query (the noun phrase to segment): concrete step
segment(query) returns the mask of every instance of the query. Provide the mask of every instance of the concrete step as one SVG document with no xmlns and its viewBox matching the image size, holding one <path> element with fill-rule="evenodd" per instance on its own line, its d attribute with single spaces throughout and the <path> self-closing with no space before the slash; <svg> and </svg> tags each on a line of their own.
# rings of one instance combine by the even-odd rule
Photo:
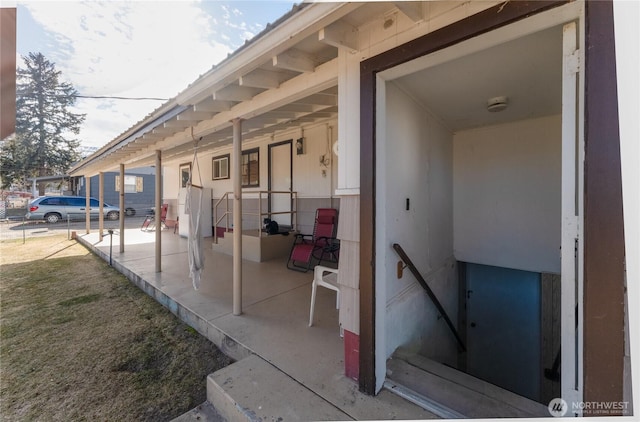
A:
<svg viewBox="0 0 640 422">
<path fill-rule="evenodd" d="M 421 356 L 398 349 L 387 363 L 387 380 L 385 388 L 444 418 L 483 418 L 512 417 L 516 418 L 550 417 L 547 406 L 536 402 L 442 364 Z"/>
<path fill-rule="evenodd" d="M 257 355 L 253 355 L 220 370 L 208 376 L 207 381 L 207 398 L 224 418 L 228 421 L 293 421 L 312 420 L 316 421 L 329 420 L 352 420 L 349 416 Z"/>
<path fill-rule="evenodd" d="M 277 258 L 286 257 L 289 255 L 295 236 L 291 235 L 266 235 L 258 236 L 259 232 L 256 230 L 252 230 L 242 235 L 242 247 L 243 259 L 255 262 L 262 262 Z M 211 245 L 213 251 L 229 255 L 233 255 L 234 241 L 234 237 L 227 232 L 227 236 L 216 239 L 218 243 L 212 242 Z"/>
<path fill-rule="evenodd" d="M 226 422 L 226 420 L 219 414 L 211 403 L 207 401 L 186 413 L 172 420 L 171 422 Z"/>
</svg>

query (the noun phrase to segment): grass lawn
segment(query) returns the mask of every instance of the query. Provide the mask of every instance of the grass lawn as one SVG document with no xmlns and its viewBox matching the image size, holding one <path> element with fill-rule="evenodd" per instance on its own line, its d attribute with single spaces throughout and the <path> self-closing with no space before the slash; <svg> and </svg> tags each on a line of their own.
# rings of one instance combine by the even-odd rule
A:
<svg viewBox="0 0 640 422">
<path fill-rule="evenodd" d="M 101 420 L 116 421 L 134 420 L 165 421 L 183 414 L 206 400 L 206 376 L 232 362 L 209 341 L 181 322 L 171 313 L 146 295 L 106 263 L 72 240 L 57 235 L 46 237 L 0 243 L 0 418 L 4 421 L 40 420 L 53 421 Z"/>
</svg>

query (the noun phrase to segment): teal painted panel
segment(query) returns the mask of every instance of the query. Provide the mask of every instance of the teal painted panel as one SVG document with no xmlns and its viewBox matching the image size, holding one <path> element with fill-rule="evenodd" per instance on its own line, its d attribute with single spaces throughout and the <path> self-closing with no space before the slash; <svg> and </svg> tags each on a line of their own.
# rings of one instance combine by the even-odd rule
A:
<svg viewBox="0 0 640 422">
<path fill-rule="evenodd" d="M 533 400 L 540 400 L 541 370 L 541 277 L 540 273 L 470 263 L 466 265 L 467 305 L 467 340 L 468 344 L 467 369 L 470 374 Z"/>
</svg>

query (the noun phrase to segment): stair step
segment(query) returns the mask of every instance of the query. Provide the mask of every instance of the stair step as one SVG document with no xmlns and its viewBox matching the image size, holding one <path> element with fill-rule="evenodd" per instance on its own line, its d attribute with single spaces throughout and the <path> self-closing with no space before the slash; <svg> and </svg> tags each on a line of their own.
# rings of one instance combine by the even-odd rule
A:
<svg viewBox="0 0 640 422">
<path fill-rule="evenodd" d="M 518 417 L 550 417 L 547 406 L 541 404 L 429 359 L 403 350 L 398 350 L 387 363 L 387 371 L 389 384 L 387 388 L 394 393 L 414 395 L 418 405 L 443 417 L 451 418 L 461 416 L 447 416 L 447 412 L 473 418 Z M 419 403 L 421 397 L 427 399 L 423 404 Z M 441 406 L 441 411 L 436 407 Z"/>
<path fill-rule="evenodd" d="M 207 401 L 186 413 L 172 420 L 171 422 L 226 422 L 224 418 L 219 414 L 211 403 Z"/>
<path fill-rule="evenodd" d="M 207 381 L 207 398 L 224 418 L 229 421 L 239 421 L 316 420 L 351 420 L 349 416 L 257 355 L 252 355 L 220 370 L 208 376 Z"/>
</svg>

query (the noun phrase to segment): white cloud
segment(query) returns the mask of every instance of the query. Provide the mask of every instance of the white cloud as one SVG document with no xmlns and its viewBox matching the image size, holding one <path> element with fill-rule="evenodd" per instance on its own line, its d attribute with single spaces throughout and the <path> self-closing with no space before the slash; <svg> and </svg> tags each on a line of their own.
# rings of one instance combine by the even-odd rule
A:
<svg viewBox="0 0 640 422">
<path fill-rule="evenodd" d="M 82 95 L 172 98 L 233 51 L 265 28 L 266 19 L 275 19 L 291 7 L 289 2 L 240 2 L 233 6 L 221 2 L 181 0 L 165 1 L 24 1 L 21 5 L 28 9 L 35 22 L 46 31 L 46 36 L 35 41 L 38 48 Z M 78 112 L 88 114 L 79 137 L 85 145 L 101 146 L 125 131 L 161 105 L 163 101 L 132 101 L 96 99 L 79 99 L 76 105 Z M 18 36 L 31 37 L 28 32 Z"/>
<path fill-rule="evenodd" d="M 44 53 L 81 94 L 99 96 L 147 97 L 169 98 L 174 96 L 233 50 L 231 46 L 215 41 L 211 27 L 213 19 L 193 2 L 30 2 L 25 4 L 36 21 L 52 34 L 58 45 L 48 54 Z M 77 108 L 88 115 L 80 136 L 85 144 L 102 145 L 128 128 L 159 106 L 162 102 L 118 101 L 87 99 L 78 101 Z"/>
</svg>

